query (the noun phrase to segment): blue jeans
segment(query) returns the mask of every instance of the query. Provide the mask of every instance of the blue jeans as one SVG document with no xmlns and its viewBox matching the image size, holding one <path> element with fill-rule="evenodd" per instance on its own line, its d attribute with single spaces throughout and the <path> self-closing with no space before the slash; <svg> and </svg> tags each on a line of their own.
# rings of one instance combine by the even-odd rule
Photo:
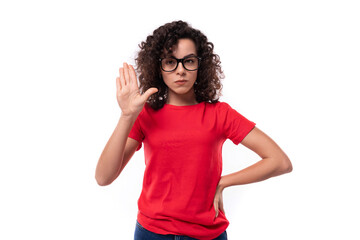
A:
<svg viewBox="0 0 360 240">
<path fill-rule="evenodd" d="M 136 222 L 136 226 L 134 236 L 134 240 L 195 240 L 197 239 L 186 236 L 174 235 L 168 234 L 166 235 L 154 233 L 146 229 L 137 221 Z M 212 240 L 227 240 L 227 234 L 226 229 L 222 234 L 215 239 Z"/>
</svg>

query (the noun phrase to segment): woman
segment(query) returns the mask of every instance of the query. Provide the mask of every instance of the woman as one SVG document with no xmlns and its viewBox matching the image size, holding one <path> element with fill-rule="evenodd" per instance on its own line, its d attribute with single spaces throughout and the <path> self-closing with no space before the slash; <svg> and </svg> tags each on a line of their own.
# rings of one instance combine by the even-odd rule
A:
<svg viewBox="0 0 360 240">
<path fill-rule="evenodd" d="M 117 86 L 117 100 L 121 110 L 121 116 L 115 129 L 100 157 L 96 170 L 96 179 L 99 185 L 108 185 L 118 177 L 135 152 L 139 150 L 144 142 L 144 149 L 146 169 L 144 175 L 142 192 L 138 201 L 138 212 L 135 233 L 135 240 L 146 239 L 183 239 L 227 239 L 226 229 L 229 224 L 224 212 L 222 194 L 224 188 L 235 185 L 246 184 L 260 181 L 292 171 L 291 161 L 275 142 L 255 126 L 254 122 L 250 121 L 233 109 L 227 103 L 218 101 L 222 86 L 220 82 L 222 75 L 219 57 L 213 53 L 213 44 L 198 30 L 192 28 L 186 22 L 177 21 L 163 25 L 157 29 L 142 43 L 136 60 L 141 92 L 140 92 L 134 67 L 125 63 L 119 71 L 119 76 L 116 80 Z M 262 160 L 242 170 L 222 177 L 222 145 L 226 139 L 230 139 L 237 145 L 241 143 L 259 155 Z"/>
</svg>

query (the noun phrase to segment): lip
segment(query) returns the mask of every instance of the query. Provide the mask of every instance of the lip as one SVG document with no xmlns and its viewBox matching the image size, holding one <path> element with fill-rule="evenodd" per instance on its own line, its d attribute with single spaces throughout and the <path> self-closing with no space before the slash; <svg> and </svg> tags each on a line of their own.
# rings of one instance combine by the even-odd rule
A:
<svg viewBox="0 0 360 240">
<path fill-rule="evenodd" d="M 182 85 L 184 84 L 188 81 L 186 80 L 178 80 L 174 82 L 177 83 L 175 84 Z"/>
</svg>

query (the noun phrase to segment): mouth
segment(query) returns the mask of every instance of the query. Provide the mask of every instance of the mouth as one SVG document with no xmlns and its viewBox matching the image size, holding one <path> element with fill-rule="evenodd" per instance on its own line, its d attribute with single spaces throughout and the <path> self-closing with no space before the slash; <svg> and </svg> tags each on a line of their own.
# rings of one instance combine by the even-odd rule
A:
<svg viewBox="0 0 360 240">
<path fill-rule="evenodd" d="M 179 85 L 183 85 L 188 81 L 186 80 L 178 80 L 174 82 L 176 83 L 175 84 Z"/>
</svg>

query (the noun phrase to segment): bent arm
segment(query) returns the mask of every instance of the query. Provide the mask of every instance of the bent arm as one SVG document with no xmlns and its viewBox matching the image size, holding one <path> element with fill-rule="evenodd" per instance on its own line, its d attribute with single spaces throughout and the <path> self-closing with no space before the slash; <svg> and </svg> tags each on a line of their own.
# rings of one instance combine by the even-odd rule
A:
<svg viewBox="0 0 360 240">
<path fill-rule="evenodd" d="M 242 140 L 241 144 L 258 154 L 262 159 L 258 162 L 244 169 L 234 173 L 228 175 L 222 176 L 219 183 L 219 187 L 223 189 L 230 186 L 237 185 L 247 184 L 262 181 L 269 178 L 283 174 L 288 173 L 292 171 L 292 165 L 288 157 L 278 145 L 268 136 L 263 132 L 256 127 Z"/>
<path fill-rule="evenodd" d="M 121 116 L 115 129 L 112 135 L 108 141 L 98 161 L 96 169 L 95 177 L 98 184 L 102 186 L 108 185 L 114 181 L 118 176 L 121 172 L 131 157 L 134 153 L 139 143 L 135 140 L 131 141 L 127 141 L 128 136 L 135 121 L 137 117 L 129 117 Z"/>
</svg>

